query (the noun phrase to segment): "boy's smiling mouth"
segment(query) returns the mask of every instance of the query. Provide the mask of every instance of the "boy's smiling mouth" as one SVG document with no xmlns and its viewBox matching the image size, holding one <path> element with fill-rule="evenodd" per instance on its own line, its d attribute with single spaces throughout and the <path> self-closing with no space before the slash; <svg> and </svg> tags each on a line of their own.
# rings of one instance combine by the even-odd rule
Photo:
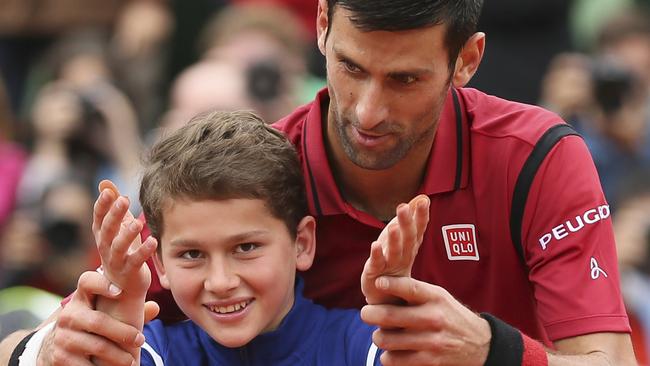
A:
<svg viewBox="0 0 650 366">
<path fill-rule="evenodd" d="M 228 305 L 216 305 L 206 304 L 205 307 L 209 309 L 211 312 L 219 314 L 226 314 L 235 313 L 240 311 L 246 308 L 252 301 L 252 299 L 248 299 L 250 300 L 245 300 L 235 303 Z"/>
</svg>

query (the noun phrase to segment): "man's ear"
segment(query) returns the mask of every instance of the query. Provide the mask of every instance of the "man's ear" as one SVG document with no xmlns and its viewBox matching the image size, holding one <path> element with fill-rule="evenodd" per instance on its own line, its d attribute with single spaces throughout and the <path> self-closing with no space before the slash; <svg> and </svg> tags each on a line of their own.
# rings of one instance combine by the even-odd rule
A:
<svg viewBox="0 0 650 366">
<path fill-rule="evenodd" d="M 159 280 L 162 287 L 169 290 L 170 288 L 169 280 L 166 276 L 166 272 L 164 266 L 158 250 L 153 255 L 153 261 Z"/>
<path fill-rule="evenodd" d="M 306 271 L 311 267 L 315 255 L 316 245 L 316 237 L 315 232 L 316 224 L 315 219 L 311 216 L 305 216 L 298 225 L 295 242 L 296 254 L 296 269 L 300 271 Z"/>
<path fill-rule="evenodd" d="M 317 26 L 317 41 L 318 47 L 321 53 L 325 56 L 325 44 L 328 33 L 329 22 L 328 15 L 328 7 L 327 0 L 318 0 L 317 19 L 316 28 Z"/>
<path fill-rule="evenodd" d="M 467 84 L 476 72 L 482 59 L 485 48 L 485 34 L 481 32 L 477 32 L 471 37 L 467 41 L 461 50 L 456 60 L 454 74 L 452 80 L 454 87 L 462 87 Z"/>
</svg>

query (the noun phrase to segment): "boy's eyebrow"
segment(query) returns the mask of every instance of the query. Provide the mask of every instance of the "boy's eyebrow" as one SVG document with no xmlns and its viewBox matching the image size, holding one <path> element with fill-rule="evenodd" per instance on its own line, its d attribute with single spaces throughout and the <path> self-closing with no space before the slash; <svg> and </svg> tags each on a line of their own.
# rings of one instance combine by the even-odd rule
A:
<svg viewBox="0 0 650 366">
<path fill-rule="evenodd" d="M 227 242 L 234 243 L 241 242 L 245 242 L 259 237 L 268 234 L 268 230 L 258 229 L 260 230 L 253 230 L 229 236 L 221 239 Z M 191 239 L 178 238 L 170 241 L 169 246 L 174 247 L 194 247 L 203 244 L 199 241 Z"/>
</svg>

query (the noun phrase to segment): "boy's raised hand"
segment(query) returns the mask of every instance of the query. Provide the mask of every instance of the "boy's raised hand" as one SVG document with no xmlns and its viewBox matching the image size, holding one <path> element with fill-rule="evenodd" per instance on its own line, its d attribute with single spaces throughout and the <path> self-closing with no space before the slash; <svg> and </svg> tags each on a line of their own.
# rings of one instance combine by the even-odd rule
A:
<svg viewBox="0 0 650 366">
<path fill-rule="evenodd" d="M 372 243 L 369 257 L 365 264 L 361 278 L 361 287 L 368 304 L 377 304 L 396 303 L 400 300 L 384 293 L 377 284 L 381 276 L 410 277 L 413 264 L 423 238 L 429 219 L 429 198 L 425 195 L 418 195 L 407 204 L 400 204 L 396 210 L 396 215 L 383 230 L 377 240 Z"/>
<path fill-rule="evenodd" d="M 118 190 L 112 182 L 105 180 L 99 184 L 100 194 L 94 206 L 93 225 L 93 231 L 100 256 L 104 274 L 111 282 L 130 295 L 138 296 L 146 293 L 151 281 L 151 273 L 145 262 L 154 252 L 157 245 L 156 240 L 150 237 L 142 243 L 140 239 L 140 232 L 143 226 L 142 222 L 134 217 L 129 210 L 129 202 L 128 198 L 120 196 Z"/>
</svg>

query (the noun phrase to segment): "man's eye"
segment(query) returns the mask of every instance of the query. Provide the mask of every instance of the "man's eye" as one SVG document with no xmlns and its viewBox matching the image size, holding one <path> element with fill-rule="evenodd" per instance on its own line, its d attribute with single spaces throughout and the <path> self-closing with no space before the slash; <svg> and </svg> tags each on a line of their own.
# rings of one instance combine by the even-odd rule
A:
<svg viewBox="0 0 650 366">
<path fill-rule="evenodd" d="M 407 85 L 411 84 L 417 81 L 417 77 L 412 75 L 396 75 L 398 76 L 394 76 L 394 80 L 402 84 Z"/>
<path fill-rule="evenodd" d="M 351 63 L 346 61 L 342 61 L 343 67 L 344 65 L 345 70 L 351 73 L 357 73 L 361 71 L 361 69 L 357 66 Z"/>
<path fill-rule="evenodd" d="M 182 258 L 187 259 L 196 259 L 201 258 L 202 254 L 200 251 L 196 250 L 190 250 L 183 252 L 181 255 Z"/>
<path fill-rule="evenodd" d="M 244 243 L 244 244 L 237 245 L 236 252 L 241 253 L 246 253 L 250 252 L 254 250 L 259 246 L 253 243 Z"/>
</svg>

